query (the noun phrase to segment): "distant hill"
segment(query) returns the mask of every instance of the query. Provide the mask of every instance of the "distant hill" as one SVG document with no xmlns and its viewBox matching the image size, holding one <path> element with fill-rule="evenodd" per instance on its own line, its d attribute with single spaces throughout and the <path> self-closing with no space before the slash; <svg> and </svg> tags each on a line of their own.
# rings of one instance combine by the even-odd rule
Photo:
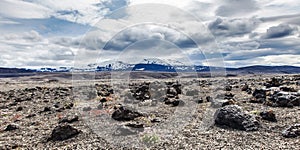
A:
<svg viewBox="0 0 300 150">
<path fill-rule="evenodd" d="M 0 73 L 29 73 L 36 72 L 36 70 L 34 70 L 23 68 L 6 68 L 0 67 Z"/>
<path fill-rule="evenodd" d="M 224 68 L 220 67 L 198 66 L 186 66 L 182 65 L 178 66 L 173 66 L 166 64 L 158 64 L 154 63 L 142 64 L 123 64 L 122 62 L 118 62 L 116 67 L 114 64 L 109 64 L 104 67 L 99 66 L 95 68 L 75 68 L 76 72 L 98 72 L 121 71 L 144 72 L 162 72 L 167 73 L 167 72 L 171 73 L 178 72 L 196 72 L 201 73 L 210 74 L 210 71 L 214 71 L 218 72 L 219 70 L 224 71 L 226 70 L 227 75 L 232 75 L 255 74 L 269 74 L 273 73 L 280 74 L 300 74 L 300 67 L 290 66 L 250 66 L 238 68 Z M 41 70 L 34 70 L 23 68 L 6 68 L 0 67 L 0 77 L 9 77 L 27 75 L 33 75 L 37 72 L 41 72 Z M 62 71 L 53 69 L 52 73 L 53 72 L 62 72 Z M 63 72 L 71 72 L 71 70 L 63 71 Z"/>
<path fill-rule="evenodd" d="M 300 73 L 300 67 L 290 66 L 262 66 L 256 65 L 258 66 L 252 66 L 237 68 L 226 68 L 227 72 L 235 73 L 240 74 L 258 74 L 273 73 L 292 74 L 296 74 Z"/>
</svg>

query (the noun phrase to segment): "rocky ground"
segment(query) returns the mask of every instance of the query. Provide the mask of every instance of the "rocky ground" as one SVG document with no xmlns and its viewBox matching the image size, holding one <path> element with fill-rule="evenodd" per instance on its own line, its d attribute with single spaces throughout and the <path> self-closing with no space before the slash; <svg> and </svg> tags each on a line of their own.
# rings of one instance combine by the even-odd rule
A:
<svg viewBox="0 0 300 150">
<path fill-rule="evenodd" d="M 110 80 L 97 80 L 85 85 L 72 83 L 71 79 L 52 79 L 37 77 L 7 78 L 0 79 L 0 107 L 1 111 L 0 130 L 0 149 L 118 149 L 122 148 L 129 149 L 260 149 L 300 149 L 300 75 L 270 75 L 258 76 L 258 75 L 224 78 L 213 78 L 191 79 L 192 78 L 149 80 L 133 80 L 129 83 L 122 81 L 111 84 Z"/>
</svg>

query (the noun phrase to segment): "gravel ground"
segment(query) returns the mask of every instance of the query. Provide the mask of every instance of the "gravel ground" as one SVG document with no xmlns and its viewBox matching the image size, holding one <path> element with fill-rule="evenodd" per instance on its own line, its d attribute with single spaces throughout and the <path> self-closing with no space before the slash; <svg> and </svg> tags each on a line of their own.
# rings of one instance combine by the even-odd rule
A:
<svg viewBox="0 0 300 150">
<path fill-rule="evenodd" d="M 194 103 L 195 113 L 192 108 L 190 114 L 187 112 L 182 112 L 175 116 L 176 120 L 181 117 L 177 115 L 188 114 L 192 119 L 186 122 L 182 128 L 163 126 L 166 132 L 172 136 L 161 135 L 157 135 L 159 138 L 155 140 L 155 144 L 132 147 L 131 143 L 125 144 L 118 144 L 120 141 L 109 138 L 97 133 L 104 133 L 95 131 L 85 119 L 92 119 L 83 115 L 90 114 L 83 111 L 83 106 L 75 100 L 79 98 L 72 93 L 72 82 L 66 79 L 48 80 L 32 80 L 32 78 L 6 78 L 0 80 L 0 107 L 1 111 L 0 115 L 0 149 L 122 149 L 143 149 L 147 148 L 152 149 L 300 149 L 300 136 L 293 138 L 286 138 L 282 136 L 282 131 L 288 127 L 295 124 L 300 123 L 300 106 L 289 107 L 273 107 L 265 105 L 261 103 L 249 103 L 253 95 L 241 90 L 242 84 L 247 83 L 252 90 L 256 88 L 264 88 L 267 81 L 271 80 L 271 77 L 276 76 L 283 79 L 282 85 L 294 88 L 298 91 L 300 90 L 299 81 L 299 76 L 295 75 L 266 75 L 264 76 L 248 76 L 227 78 L 209 79 L 201 79 L 200 84 L 198 79 L 187 79 L 181 80 L 189 86 L 183 88 L 183 94 L 194 88 L 199 90 L 200 95 L 190 97 L 182 95 L 178 98 L 184 101 L 191 101 L 203 99 L 201 103 Z M 219 84 L 210 84 L 218 81 L 225 82 L 231 85 L 232 89 L 225 92 L 234 94 L 234 98 L 235 104 L 239 105 L 245 112 L 255 115 L 255 112 L 268 110 L 272 110 L 276 116 L 277 122 L 272 122 L 261 119 L 258 114 L 256 117 L 260 124 L 259 130 L 249 132 L 233 129 L 229 127 L 223 126 L 210 125 L 211 118 L 217 108 L 211 108 L 211 102 L 206 101 L 206 96 L 213 96 L 217 95 L 214 90 L 218 88 Z M 159 125 L 166 122 L 175 111 L 181 110 L 180 106 L 174 107 L 169 105 L 161 104 L 156 112 L 152 112 L 146 116 L 141 117 L 133 121 L 138 121 L 146 126 L 145 131 L 152 128 L 161 127 Z M 69 125 L 81 132 L 65 140 L 51 140 L 54 128 L 60 125 Z M 100 98 L 106 98 L 105 109 L 113 111 L 113 107 L 122 99 L 122 95 L 116 93 L 109 96 L 100 96 Z M 158 123 L 151 123 L 147 124 L 153 115 L 160 120 Z M 97 80 L 96 83 L 100 85 L 107 84 L 107 80 Z M 64 118 L 70 118 L 75 120 L 72 121 L 60 122 Z M 10 130 L 6 130 L 10 124 L 17 128 Z M 137 80 L 136 83 L 141 83 L 145 80 Z M 159 82 L 166 82 L 170 80 L 164 79 Z M 123 124 L 126 122 L 117 122 L 116 124 Z M 203 121 L 209 122 L 203 126 Z M 181 111 L 185 111 L 183 106 Z M 101 126 L 101 130 L 106 128 Z M 159 134 L 164 134 L 164 132 L 159 132 Z M 112 111 L 107 113 L 111 115 Z M 138 141 L 139 136 L 137 139 L 132 139 Z M 95 99 L 99 99 L 99 95 Z"/>
</svg>

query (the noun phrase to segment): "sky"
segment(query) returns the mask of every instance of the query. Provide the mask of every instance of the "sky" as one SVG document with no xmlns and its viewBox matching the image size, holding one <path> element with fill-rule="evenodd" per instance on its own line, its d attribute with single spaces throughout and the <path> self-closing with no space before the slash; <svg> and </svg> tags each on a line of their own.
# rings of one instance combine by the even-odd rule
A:
<svg viewBox="0 0 300 150">
<path fill-rule="evenodd" d="M 287 65 L 300 66 L 300 1 L 294 0 L 183 0 L 78 0 L 0 0 L 0 67 L 24 67 L 31 68 L 69 66 L 85 66 L 92 63 L 104 64 L 114 61 L 123 61 L 129 63 L 137 63 L 145 58 L 158 58 L 166 60 L 174 60 L 184 63 L 203 65 L 210 65 L 230 67 L 239 67 L 255 65 Z"/>
</svg>

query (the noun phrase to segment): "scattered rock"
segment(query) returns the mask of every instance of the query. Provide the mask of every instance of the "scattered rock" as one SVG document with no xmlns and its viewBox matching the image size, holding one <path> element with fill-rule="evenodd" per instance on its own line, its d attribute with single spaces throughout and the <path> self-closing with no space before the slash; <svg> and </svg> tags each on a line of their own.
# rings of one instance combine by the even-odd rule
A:
<svg viewBox="0 0 300 150">
<path fill-rule="evenodd" d="M 247 91 L 249 88 L 248 84 L 244 84 L 241 89 L 243 91 Z"/>
<path fill-rule="evenodd" d="M 83 111 L 91 111 L 93 109 L 90 107 L 85 107 L 84 106 Z"/>
<path fill-rule="evenodd" d="M 150 121 L 153 123 L 157 123 L 161 122 L 161 119 L 157 118 L 155 118 Z"/>
<path fill-rule="evenodd" d="M 164 101 L 166 105 L 172 105 L 174 107 L 179 106 L 183 106 L 184 104 L 185 103 L 181 100 L 173 99 L 166 98 L 168 99 L 164 99 L 166 100 Z"/>
<path fill-rule="evenodd" d="M 207 102 L 210 102 L 214 99 L 210 96 L 207 96 L 206 99 Z"/>
<path fill-rule="evenodd" d="M 230 85 L 226 85 L 225 87 L 225 91 L 231 91 L 232 90 L 232 86 Z"/>
<path fill-rule="evenodd" d="M 115 136 L 122 136 L 135 135 L 139 133 L 139 132 L 143 132 L 144 130 L 144 128 L 142 127 L 140 128 L 130 127 L 130 125 L 126 124 L 128 125 L 125 125 L 119 126 L 113 134 Z"/>
<path fill-rule="evenodd" d="M 6 131 L 11 131 L 15 130 L 19 128 L 17 125 L 13 124 L 11 124 L 7 125 L 7 127 L 3 130 Z"/>
<path fill-rule="evenodd" d="M 17 107 L 16 111 L 22 111 L 23 109 L 23 107 L 19 106 L 21 107 Z"/>
<path fill-rule="evenodd" d="M 114 119 L 118 121 L 127 121 L 134 120 L 135 118 L 143 116 L 141 113 L 134 111 L 124 107 L 125 106 L 122 106 L 118 108 L 113 112 L 112 117 Z"/>
<path fill-rule="evenodd" d="M 102 103 L 107 102 L 107 99 L 105 98 L 103 98 L 99 101 Z"/>
<path fill-rule="evenodd" d="M 283 86 L 279 88 L 281 89 L 279 90 L 286 92 L 297 92 L 297 90 L 293 89 L 295 88 Z"/>
<path fill-rule="evenodd" d="M 261 119 L 267 120 L 273 122 L 277 122 L 276 116 L 272 110 L 267 111 L 260 112 L 260 114 L 259 115 L 263 118 Z"/>
<path fill-rule="evenodd" d="M 266 90 L 262 89 L 255 89 L 255 90 L 252 95 L 253 96 L 250 100 L 251 103 L 264 103 L 266 100 Z"/>
<path fill-rule="evenodd" d="M 270 96 L 268 102 L 266 104 L 270 106 L 277 107 L 287 107 L 300 106 L 300 98 L 298 94 L 294 92 L 275 92 L 274 94 Z"/>
<path fill-rule="evenodd" d="M 43 111 L 41 112 L 47 112 L 51 111 L 51 108 L 49 107 L 44 107 Z"/>
<path fill-rule="evenodd" d="M 287 128 L 282 132 L 282 136 L 286 137 L 287 138 L 292 138 L 300 136 L 300 124 L 297 124 L 293 125 Z"/>
<path fill-rule="evenodd" d="M 235 105 L 229 105 L 218 109 L 215 114 L 215 121 L 216 125 L 223 126 L 227 126 L 231 128 L 236 129 L 248 131 L 254 131 L 258 130 L 259 126 L 259 124 L 255 117 L 249 114 L 243 112 L 241 108 L 239 106 Z"/>
<path fill-rule="evenodd" d="M 103 108 L 103 104 L 101 102 L 97 107 L 98 110 L 102 110 Z"/>
<path fill-rule="evenodd" d="M 80 131 L 69 125 L 59 125 L 53 129 L 51 136 L 49 139 L 49 140 L 56 141 L 62 141 L 73 137 L 79 134 L 82 131 Z"/>
<path fill-rule="evenodd" d="M 36 114 L 30 114 L 25 117 L 26 118 L 31 118 L 36 116 Z"/>
<path fill-rule="evenodd" d="M 216 100 L 212 100 L 211 103 L 211 107 L 216 108 L 223 107 L 229 105 L 233 105 L 237 103 L 233 100 L 221 99 L 214 99 Z"/>
<path fill-rule="evenodd" d="M 79 117 L 76 115 L 72 116 L 68 116 L 63 118 L 59 120 L 59 123 L 71 123 L 75 122 L 79 120 Z"/>
<path fill-rule="evenodd" d="M 266 87 L 268 88 L 273 87 L 277 87 L 281 86 L 282 82 L 282 79 L 276 78 L 275 77 L 270 80 L 272 81 L 267 81 L 265 84 Z"/>
<path fill-rule="evenodd" d="M 70 109 L 75 105 L 73 103 L 68 103 L 64 105 L 64 108 L 66 109 Z"/>
<path fill-rule="evenodd" d="M 196 99 L 195 102 L 199 104 L 203 103 L 204 101 L 201 97 L 199 98 L 194 98 Z"/>
</svg>

